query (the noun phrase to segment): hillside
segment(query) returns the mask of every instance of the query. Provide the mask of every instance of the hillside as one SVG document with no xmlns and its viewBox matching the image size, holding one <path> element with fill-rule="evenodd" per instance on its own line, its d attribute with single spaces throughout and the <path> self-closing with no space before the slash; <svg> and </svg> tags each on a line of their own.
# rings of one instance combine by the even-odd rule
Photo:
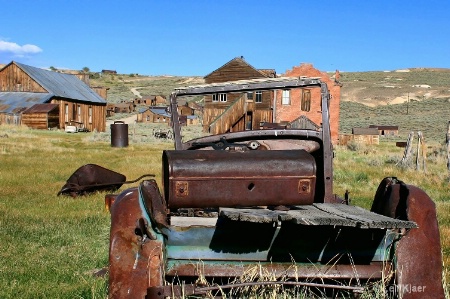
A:
<svg viewBox="0 0 450 299">
<path fill-rule="evenodd" d="M 403 103 L 409 101 L 416 101 L 434 98 L 450 98 L 450 69 L 440 69 L 416 68 L 414 69 L 400 70 L 388 72 L 357 72 L 341 73 L 341 81 L 343 85 L 341 96 L 341 100 L 361 103 L 373 107 L 380 105 L 395 104 Z"/>
<path fill-rule="evenodd" d="M 398 125 L 400 129 L 399 139 L 405 139 L 411 130 L 422 130 L 426 139 L 440 142 L 444 141 L 448 122 L 450 118 L 448 114 L 450 110 L 450 69 L 415 68 L 411 69 L 386 72 L 342 72 L 340 80 L 343 85 L 341 92 L 340 133 L 351 133 L 351 127 L 366 127 L 372 124 L 383 125 Z M 115 102 L 126 101 L 134 98 L 138 95 L 154 95 L 161 94 L 168 97 L 173 89 L 178 86 L 184 86 L 204 83 L 202 77 L 154 76 L 122 75 L 104 75 L 91 81 L 91 86 L 108 86 L 108 102 Z"/>
</svg>

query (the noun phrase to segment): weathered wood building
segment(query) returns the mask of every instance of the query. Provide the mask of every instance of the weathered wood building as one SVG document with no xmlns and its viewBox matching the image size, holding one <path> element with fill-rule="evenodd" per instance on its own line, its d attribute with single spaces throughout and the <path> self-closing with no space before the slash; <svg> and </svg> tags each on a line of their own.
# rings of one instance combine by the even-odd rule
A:
<svg viewBox="0 0 450 299">
<path fill-rule="evenodd" d="M 168 107 L 166 106 L 159 106 L 157 107 L 153 107 L 141 109 L 137 115 L 137 122 L 144 123 L 167 123 L 169 126 L 171 119 L 171 115 L 168 111 Z"/>
<path fill-rule="evenodd" d="M 272 121 L 272 113 L 271 104 L 273 97 L 271 91 L 239 93 L 230 94 L 222 93 L 206 96 L 204 100 L 203 117 L 203 129 L 207 132 L 218 134 L 229 131 L 237 131 L 259 129 L 261 122 Z M 276 77 L 276 71 L 267 69 L 261 70 L 256 69 L 245 61 L 242 56 L 233 59 L 214 71 L 204 77 L 206 84 L 217 83 L 240 80 L 272 78 Z"/>
<path fill-rule="evenodd" d="M 289 90 L 265 91 L 229 94 L 222 93 L 206 96 L 204 100 L 203 125 L 204 131 L 214 134 L 218 134 L 230 131 L 238 131 L 259 129 L 263 123 L 282 124 L 287 127 L 298 128 L 320 128 L 322 119 L 321 110 L 321 95 L 319 89 L 304 88 Z M 242 56 L 233 59 L 218 69 L 204 77 L 206 84 L 227 82 L 239 80 L 264 79 L 277 77 L 276 72 L 270 69 L 256 69 L 245 61 Z M 283 77 L 317 77 L 327 84 L 331 96 L 330 105 L 330 120 L 332 143 L 337 145 L 338 139 L 340 95 L 341 84 L 327 74 L 316 69 L 310 64 L 302 64 L 284 73 Z"/>
<path fill-rule="evenodd" d="M 165 96 L 161 95 L 152 95 L 148 96 L 142 96 L 142 98 L 135 98 L 132 102 L 136 105 L 155 106 L 162 105 L 166 105 L 168 104 Z"/>
<path fill-rule="evenodd" d="M 105 131 L 106 125 L 106 100 L 93 90 L 86 84 L 73 75 L 60 73 L 42 69 L 18 63 L 13 61 L 0 70 L 0 115 L 3 115 L 2 119 L 9 117 L 17 118 L 21 119 L 23 111 L 36 104 L 57 104 L 59 112 L 58 128 L 64 128 L 67 123 L 71 121 L 77 121 L 83 123 L 84 127 L 91 131 L 95 130 L 100 131 Z M 39 127 L 42 125 L 42 118 L 35 118 L 38 123 L 34 124 L 28 119 L 28 125 Z"/>
<path fill-rule="evenodd" d="M 378 145 L 379 143 L 379 136 L 377 128 L 352 128 L 352 134 L 343 134 L 339 135 L 339 145 L 346 145 L 351 141 L 353 141 L 361 144 L 370 145 Z"/>
<path fill-rule="evenodd" d="M 376 128 L 378 131 L 380 136 L 398 136 L 398 132 L 399 128 L 398 126 L 390 125 L 370 125 L 369 128 Z"/>
<path fill-rule="evenodd" d="M 46 103 L 48 104 L 36 104 L 22 112 L 22 124 L 34 129 L 38 129 L 59 128 L 59 104 L 52 104 Z"/>
</svg>

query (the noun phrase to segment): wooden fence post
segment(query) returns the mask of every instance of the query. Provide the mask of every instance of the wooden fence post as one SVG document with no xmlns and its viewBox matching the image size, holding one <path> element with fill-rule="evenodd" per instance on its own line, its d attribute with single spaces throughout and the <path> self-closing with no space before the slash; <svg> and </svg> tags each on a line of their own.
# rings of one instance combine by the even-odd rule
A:
<svg viewBox="0 0 450 299">
<path fill-rule="evenodd" d="M 426 149 L 425 140 L 422 132 L 420 131 L 418 131 L 418 138 L 417 151 L 416 166 L 416 170 L 420 170 L 420 169 L 422 166 L 423 171 L 426 172 Z M 420 150 L 422 151 L 422 155 L 420 155 Z M 421 163 L 420 163 L 420 159 L 422 159 L 422 163 Z M 421 164 L 423 165 L 421 166 L 420 164 Z"/>
<path fill-rule="evenodd" d="M 401 164 L 402 166 L 406 166 L 411 155 L 412 147 L 412 143 L 414 135 L 414 131 L 411 131 L 409 134 L 407 141 L 407 143 L 405 148 L 404 155 L 400 162 L 397 164 Z"/>
</svg>

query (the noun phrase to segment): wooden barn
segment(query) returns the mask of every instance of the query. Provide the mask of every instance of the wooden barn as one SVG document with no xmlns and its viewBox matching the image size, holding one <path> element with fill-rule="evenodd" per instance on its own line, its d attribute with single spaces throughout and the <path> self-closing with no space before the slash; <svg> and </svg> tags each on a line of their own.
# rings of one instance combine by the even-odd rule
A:
<svg viewBox="0 0 450 299">
<path fill-rule="evenodd" d="M 76 121 L 82 123 L 85 128 L 90 131 L 94 130 L 103 132 L 106 128 L 106 100 L 93 90 L 86 84 L 73 75 L 60 73 L 42 69 L 18 63 L 13 61 L 0 70 L 0 114 L 9 115 L 13 114 L 15 118 L 23 116 L 16 111 L 24 112 L 22 111 L 36 104 L 58 104 L 59 116 L 58 127 L 62 129 L 71 121 Z"/>
<path fill-rule="evenodd" d="M 268 122 L 272 120 L 272 105 L 273 93 L 269 91 L 259 92 L 237 93 L 231 94 L 221 93 L 205 96 L 204 100 L 203 117 L 203 128 L 205 132 L 209 132 L 213 134 L 218 134 L 230 131 L 241 131 L 246 130 L 259 129 L 261 122 Z M 205 84 L 220 83 L 230 81 L 256 79 L 272 78 L 276 77 L 276 71 L 271 69 L 258 70 L 246 62 L 242 56 L 233 59 L 214 71 L 204 77 Z"/>
<path fill-rule="evenodd" d="M 36 104 L 22 112 L 22 124 L 34 129 L 40 129 L 59 128 L 59 104 L 52 104 L 46 103 L 48 104 Z"/>
</svg>

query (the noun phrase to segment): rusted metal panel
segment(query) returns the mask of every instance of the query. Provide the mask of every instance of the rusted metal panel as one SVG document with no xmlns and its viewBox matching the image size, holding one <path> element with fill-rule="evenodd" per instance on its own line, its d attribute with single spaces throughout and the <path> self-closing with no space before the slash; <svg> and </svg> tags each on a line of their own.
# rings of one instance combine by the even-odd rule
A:
<svg viewBox="0 0 450 299">
<path fill-rule="evenodd" d="M 316 166 L 314 158 L 304 150 L 280 151 L 247 151 L 243 152 L 219 151 L 178 151 L 164 151 L 163 162 L 164 191 L 169 208 L 196 207 L 220 207 L 274 205 L 291 205 L 310 204 L 314 201 Z"/>
<path fill-rule="evenodd" d="M 327 265 L 311 263 L 298 264 L 294 267 L 292 263 L 286 263 L 262 262 L 258 264 L 264 272 L 271 273 L 274 277 L 279 278 L 284 277 L 289 278 L 310 279 L 318 278 L 319 279 L 351 279 L 357 276 L 362 279 L 371 279 L 376 280 L 382 278 L 386 265 L 381 262 L 375 262 L 365 265 L 353 265 L 331 264 Z M 245 274 L 250 269 L 255 267 L 255 263 L 248 262 L 224 263 L 219 261 L 206 263 L 184 260 L 172 260 L 167 262 L 167 267 L 166 276 L 173 276 L 196 277 L 203 275 L 206 277 L 239 277 Z"/>
<path fill-rule="evenodd" d="M 148 293 L 146 298 L 150 299 L 165 298 L 181 298 L 192 295 L 196 295 L 209 296 L 207 297 L 222 295 L 229 289 L 243 288 L 252 287 L 252 288 L 278 285 L 282 285 L 284 287 L 294 286 L 299 287 L 305 287 L 322 290 L 327 289 L 344 290 L 355 295 L 364 291 L 364 287 L 359 286 L 330 284 L 322 282 L 285 281 L 263 281 L 261 282 L 254 282 L 234 283 L 222 285 L 203 286 L 191 285 L 174 285 L 159 287 L 152 287 L 148 289 Z M 216 295 L 210 295 L 215 293 L 216 291 Z"/>
<path fill-rule="evenodd" d="M 149 238 L 147 231 L 152 229 L 149 226 L 150 220 L 142 208 L 142 203 L 139 198 L 139 192 L 138 188 L 132 188 L 120 193 L 111 208 L 111 220 L 109 262 L 109 298 L 144 298 L 147 293 L 147 288 L 153 286 L 159 286 L 163 285 L 164 270 L 163 255 L 163 247 L 162 238 L 153 240 Z"/>
<path fill-rule="evenodd" d="M 442 282 L 442 256 L 435 204 L 424 191 L 414 186 L 407 185 L 395 178 L 385 178 L 380 184 L 376 193 L 374 202 L 371 210 L 389 217 L 417 222 L 418 228 L 408 231 L 401 239 L 398 243 L 395 254 L 396 258 L 396 293 L 399 297 L 407 299 L 422 298 L 444 298 L 444 292 Z M 419 286 L 422 291 L 416 292 L 411 291 L 413 287 L 417 290 Z"/>
<path fill-rule="evenodd" d="M 67 195 L 75 196 L 97 191 L 114 191 L 120 188 L 126 181 L 126 177 L 123 175 L 114 171 L 107 169 L 95 164 L 87 164 L 77 169 L 69 178 L 66 183 L 58 193 L 58 195 L 64 194 Z"/>
</svg>

